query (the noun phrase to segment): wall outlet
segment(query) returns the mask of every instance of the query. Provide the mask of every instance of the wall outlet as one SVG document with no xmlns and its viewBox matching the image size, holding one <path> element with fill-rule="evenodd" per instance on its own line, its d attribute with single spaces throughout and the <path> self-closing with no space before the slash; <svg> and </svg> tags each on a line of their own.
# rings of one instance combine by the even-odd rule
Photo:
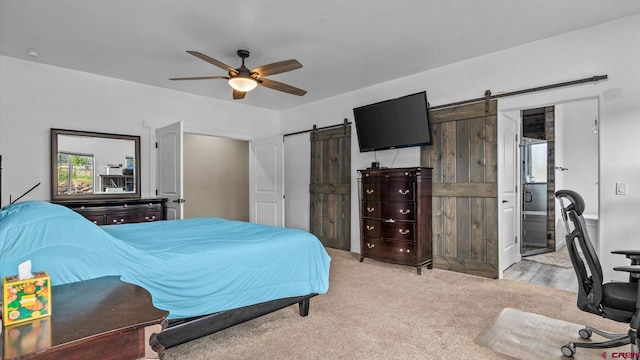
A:
<svg viewBox="0 0 640 360">
<path fill-rule="evenodd" d="M 616 183 L 616 195 L 626 195 L 627 193 L 627 184 L 625 183 Z"/>
</svg>

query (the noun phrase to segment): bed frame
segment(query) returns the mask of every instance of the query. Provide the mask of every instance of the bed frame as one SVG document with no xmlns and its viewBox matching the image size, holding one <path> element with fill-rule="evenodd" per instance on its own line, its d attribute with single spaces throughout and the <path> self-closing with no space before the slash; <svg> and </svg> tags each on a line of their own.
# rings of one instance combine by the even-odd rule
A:
<svg viewBox="0 0 640 360">
<path fill-rule="evenodd" d="M 168 321 L 168 327 L 156 336 L 156 341 L 166 348 L 169 348 L 220 331 L 230 327 L 259 317 L 284 308 L 297 303 L 299 307 L 299 312 L 300 316 L 307 316 L 309 312 L 310 298 L 318 294 L 309 294 L 309 295 L 279 299 L 239 308 L 197 317 L 180 319 L 173 319 Z"/>
</svg>

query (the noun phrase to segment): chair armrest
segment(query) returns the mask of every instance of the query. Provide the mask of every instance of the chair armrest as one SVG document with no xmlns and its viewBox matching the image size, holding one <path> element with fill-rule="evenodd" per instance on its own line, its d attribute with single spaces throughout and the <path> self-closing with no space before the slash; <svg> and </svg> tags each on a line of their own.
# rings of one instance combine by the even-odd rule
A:
<svg viewBox="0 0 640 360">
<path fill-rule="evenodd" d="M 612 254 L 621 254 L 626 256 L 627 258 L 631 260 L 631 264 L 634 265 L 640 265 L 640 250 L 615 250 L 617 251 L 612 251 Z"/>
<path fill-rule="evenodd" d="M 618 271 L 622 271 L 630 273 L 630 276 L 636 278 L 640 278 L 640 265 L 631 265 L 629 266 L 624 266 L 614 267 L 613 270 Z"/>
<path fill-rule="evenodd" d="M 640 250 L 616 250 L 611 252 L 614 254 L 616 254 L 633 255 L 640 256 Z"/>
</svg>

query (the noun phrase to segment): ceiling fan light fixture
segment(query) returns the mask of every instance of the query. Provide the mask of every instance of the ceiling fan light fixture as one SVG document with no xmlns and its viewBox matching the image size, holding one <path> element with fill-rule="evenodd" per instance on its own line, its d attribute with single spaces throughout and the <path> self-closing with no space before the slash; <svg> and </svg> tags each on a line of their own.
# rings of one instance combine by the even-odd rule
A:
<svg viewBox="0 0 640 360">
<path fill-rule="evenodd" d="M 243 77 L 237 76 L 229 79 L 228 82 L 231 87 L 237 91 L 243 92 L 247 92 L 252 90 L 257 87 L 257 81 L 250 77 Z"/>
<path fill-rule="evenodd" d="M 265 76 L 278 74 L 298 69 L 303 66 L 297 60 L 293 59 L 276 62 L 250 69 L 245 66 L 245 60 L 249 55 L 249 51 L 245 50 L 238 50 L 237 53 L 242 60 L 242 66 L 235 68 L 199 52 L 187 50 L 188 53 L 228 72 L 228 76 L 205 76 L 191 77 L 169 78 L 169 80 L 194 80 L 217 79 L 226 79 L 228 83 L 233 89 L 233 100 L 243 99 L 247 92 L 251 91 L 259 85 L 268 88 L 290 94 L 302 96 L 308 92 L 287 84 L 265 78 Z"/>
</svg>

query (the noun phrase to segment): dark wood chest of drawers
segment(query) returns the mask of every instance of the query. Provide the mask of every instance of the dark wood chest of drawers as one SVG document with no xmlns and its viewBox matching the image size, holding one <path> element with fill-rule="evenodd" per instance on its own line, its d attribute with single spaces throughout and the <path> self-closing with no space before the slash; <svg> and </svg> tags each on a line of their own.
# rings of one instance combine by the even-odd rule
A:
<svg viewBox="0 0 640 360">
<path fill-rule="evenodd" d="M 132 199 L 105 199 L 74 201 L 56 202 L 77 212 L 98 225 L 111 225 L 129 223 L 152 222 L 166 219 L 166 198 L 134 198 Z"/>
<path fill-rule="evenodd" d="M 422 266 L 432 267 L 432 208 L 431 187 L 432 179 L 431 168 L 416 168 L 375 169 L 359 170 L 360 174 L 361 253 L 360 262 L 366 257 L 387 262 L 414 266 L 417 270 L 420 275 Z"/>
</svg>

